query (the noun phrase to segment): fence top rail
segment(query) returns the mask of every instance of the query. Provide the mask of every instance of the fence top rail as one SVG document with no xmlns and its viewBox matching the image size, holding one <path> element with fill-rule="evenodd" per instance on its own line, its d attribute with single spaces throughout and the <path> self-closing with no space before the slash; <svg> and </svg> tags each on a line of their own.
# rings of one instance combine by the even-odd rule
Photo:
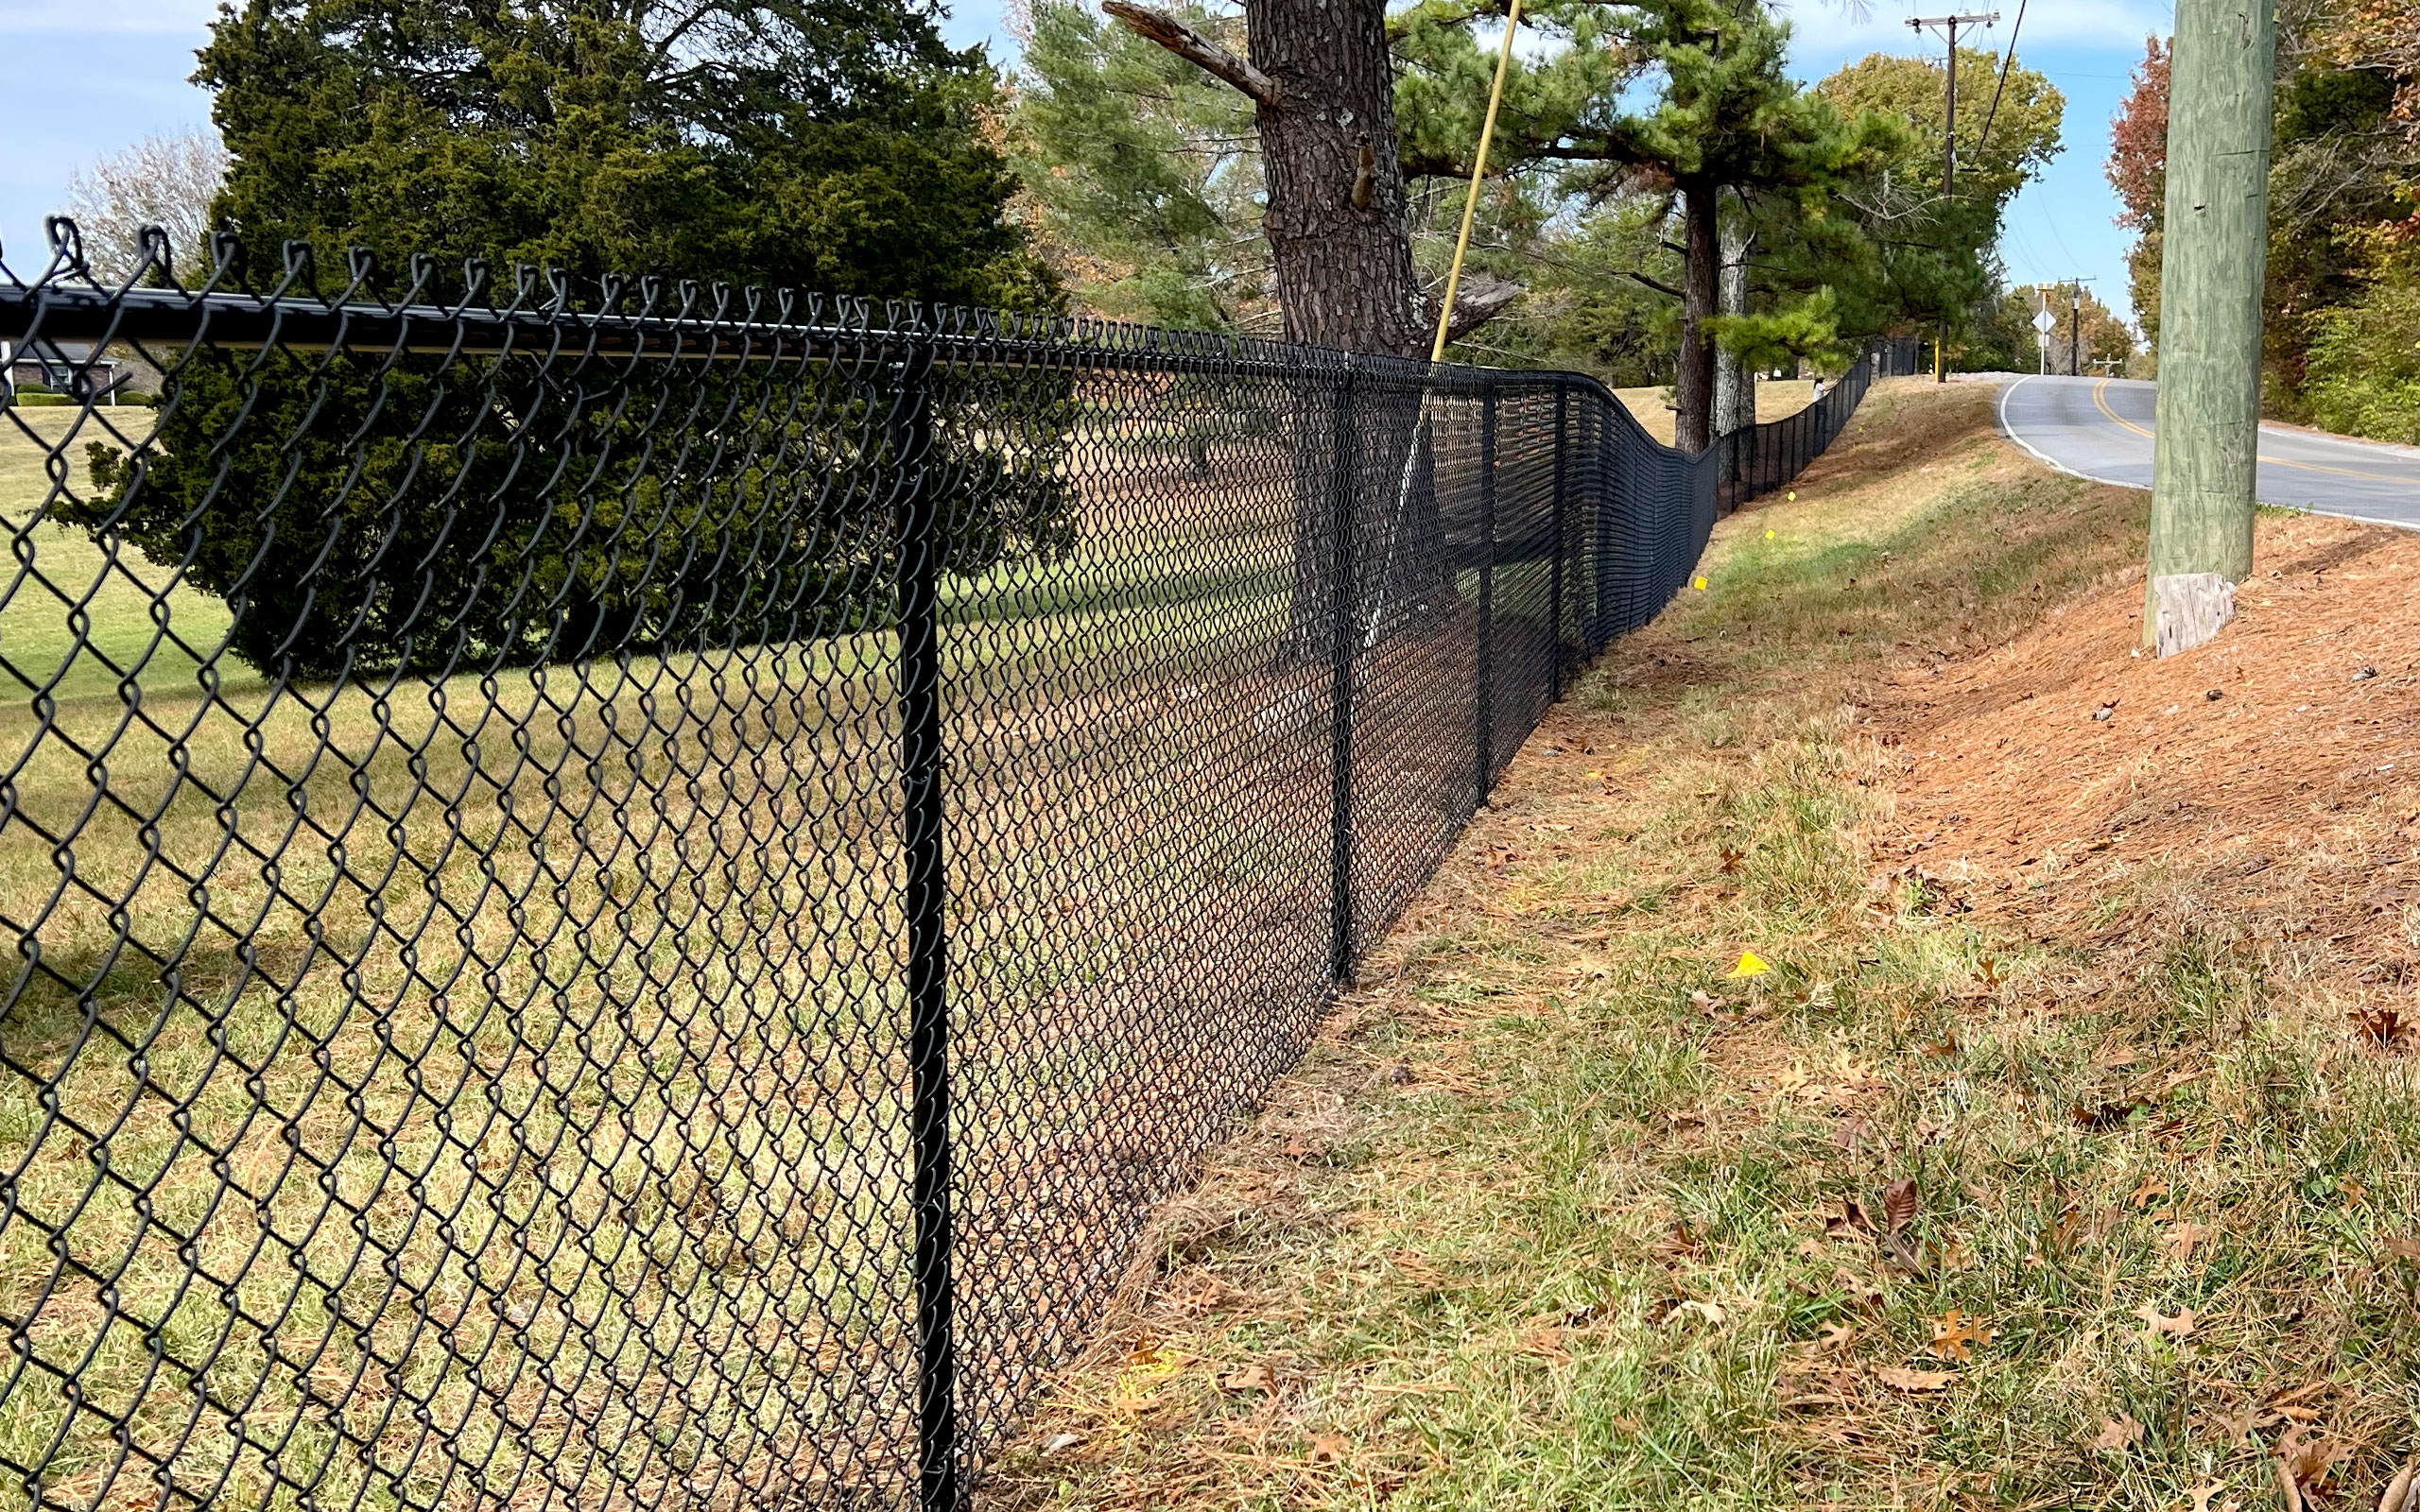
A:
<svg viewBox="0 0 2420 1512">
<path fill-rule="evenodd" d="M 627 360 L 885 366 L 922 350 L 945 366 L 1201 372 L 1284 379 L 1342 375 L 1392 387 L 1474 392 L 1485 387 L 1581 387 L 1618 404 L 1602 383 L 1587 374 L 1442 365 L 1219 333 L 1179 331 L 1090 318 L 1072 318 L 648 276 L 578 281 L 556 270 L 518 265 L 501 281 L 475 259 L 460 269 L 458 298 L 442 298 L 437 260 L 415 255 L 395 296 L 381 297 L 377 261 L 363 248 L 349 252 L 342 284 L 326 293 L 309 248 L 288 243 L 277 276 L 261 288 L 247 287 L 234 237 L 219 235 L 210 274 L 193 288 L 176 280 L 163 236 L 147 237 L 142 265 L 114 282 L 95 275 L 72 221 L 52 217 L 48 263 L 28 279 L 0 264 L 0 341 L 30 345 L 124 343 L 164 350 L 200 347 L 449 356 L 511 355 L 564 362 Z"/>
</svg>

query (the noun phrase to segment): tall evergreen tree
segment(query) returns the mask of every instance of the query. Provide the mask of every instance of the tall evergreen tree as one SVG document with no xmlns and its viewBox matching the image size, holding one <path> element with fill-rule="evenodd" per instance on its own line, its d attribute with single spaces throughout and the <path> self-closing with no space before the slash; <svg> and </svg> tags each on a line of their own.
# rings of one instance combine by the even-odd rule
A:
<svg viewBox="0 0 2420 1512">
<path fill-rule="evenodd" d="M 980 129 L 994 81 L 980 56 L 943 47 L 929 5 L 849 0 L 251 0 L 223 12 L 199 60 L 233 163 L 216 212 L 256 256 L 296 243 L 317 257 L 253 275 L 332 294 L 363 275 L 342 249 L 360 246 L 419 301 L 461 298 L 605 305 L 616 273 L 663 276 L 620 287 L 619 302 L 712 315 L 747 282 L 843 294 L 1051 308 L 1055 288 L 1002 212 L 1014 182 Z M 802 366 L 668 363 L 627 372 L 544 352 L 233 354 L 206 348 L 178 365 L 160 436 L 139 469 L 96 457 L 104 496 L 60 511 L 71 522 L 127 540 L 233 608 L 233 651 L 271 676 L 329 678 L 529 662 L 826 635 L 885 612 L 894 497 L 863 482 L 898 468 L 884 378 Z M 968 571 L 1063 548 L 1074 528 L 1055 447 L 986 448 L 983 386 L 937 371 L 927 391 L 945 464 L 930 470 L 946 568 Z M 1021 424 L 1046 424 L 1063 399 L 1043 388 L 1019 395 Z M 554 284 L 510 265 L 544 265 Z"/>
<path fill-rule="evenodd" d="M 1961 47 L 1958 54 L 1957 176 L 1953 195 L 1944 194 L 1945 61 L 1876 53 L 1833 73 L 1816 85 L 1816 93 L 1845 115 L 1872 115 L 1904 123 L 1905 129 L 1835 197 L 1836 215 L 1856 227 L 1864 244 L 1863 256 L 1845 257 L 1825 236 L 1795 237 L 1786 226 L 1770 237 L 1777 272 L 1806 280 L 1817 269 L 1841 299 L 1843 329 L 1860 334 L 1910 326 L 1946 328 L 1954 338 L 1997 298 L 1995 253 L 2009 203 L 2060 152 L 2065 99 L 2046 76 L 2008 56 Z"/>
<path fill-rule="evenodd" d="M 217 208 L 250 246 L 308 242 L 332 270 L 340 247 L 366 245 L 392 266 L 410 253 L 544 264 L 567 274 L 646 273 L 1024 307 L 1048 303 L 1051 291 L 1002 213 L 1014 182 L 979 129 L 994 82 L 980 54 L 946 48 L 927 0 L 246 0 L 215 22 L 196 79 L 215 94 L 214 116 L 234 162 Z"/>
<path fill-rule="evenodd" d="M 1827 215 L 1827 193 L 1884 152 L 1893 129 L 1876 115 L 1845 119 L 1825 101 L 1799 88 L 1784 72 L 1789 27 L 1769 16 L 1755 0 L 1655 0 L 1629 8 L 1623 33 L 1662 77 L 1662 93 L 1651 110 L 1609 113 L 1599 122 L 1576 123 L 1556 154 L 1598 164 L 1599 180 L 1610 190 L 1627 186 L 1643 171 L 1676 195 L 1681 227 L 1682 284 L 1671 292 L 1682 303 L 1681 336 L 1675 381 L 1676 427 L 1680 445 L 1702 451 L 1711 440 L 1720 259 L 1719 246 L 1720 196 L 1726 187 L 1789 203 L 1798 215 L 1818 219 Z"/>
</svg>

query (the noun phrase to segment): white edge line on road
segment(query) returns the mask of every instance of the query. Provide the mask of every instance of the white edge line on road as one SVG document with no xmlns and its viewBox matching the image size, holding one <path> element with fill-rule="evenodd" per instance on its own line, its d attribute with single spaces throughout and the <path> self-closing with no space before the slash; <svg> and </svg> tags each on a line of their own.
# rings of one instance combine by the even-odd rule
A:
<svg viewBox="0 0 2420 1512">
<path fill-rule="evenodd" d="M 2002 436 L 2038 462 L 2061 473 L 2093 483 L 2147 491 L 2143 485 L 2101 477 L 2066 466 L 2028 442 L 2015 433 L 2006 418 L 2006 399 L 2017 387 L 2035 375 L 2024 375 L 2001 386 L 1996 397 L 1996 422 Z"/>
<path fill-rule="evenodd" d="M 2007 419 L 2005 402 L 2010 393 L 2035 375 L 2023 375 L 1999 387 L 1995 403 L 1996 427 L 2003 437 L 2034 459 L 2056 472 L 2089 482 L 2149 492 L 2143 485 L 2100 477 L 2063 465 L 2016 435 Z M 2258 500 L 2264 507 L 2411 531 L 2420 531 L 2420 522 L 2388 519 L 2321 509 L 2308 505 L 2270 505 Z"/>
</svg>

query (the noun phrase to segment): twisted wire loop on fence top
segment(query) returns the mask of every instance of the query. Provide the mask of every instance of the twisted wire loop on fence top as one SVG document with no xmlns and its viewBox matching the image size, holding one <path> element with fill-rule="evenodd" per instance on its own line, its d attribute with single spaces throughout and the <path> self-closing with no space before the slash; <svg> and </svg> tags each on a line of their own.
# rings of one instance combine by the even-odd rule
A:
<svg viewBox="0 0 2420 1512">
<path fill-rule="evenodd" d="M 63 223 L 40 273 L 0 277 L 0 471 L 9 558 L 0 616 L 0 922 L 17 954 L 0 1005 L 0 1468 L 38 1507 L 857 1508 L 958 1505 L 1041 1373 L 1069 1356 L 1105 1304 L 1151 1208 L 1305 1046 L 1336 982 L 1416 890 L 1582 659 L 1671 597 L 1740 476 L 1733 442 L 1693 459 L 1660 447 L 1593 381 L 1380 362 L 1261 343 L 656 282 L 574 288 L 539 274 L 284 263 L 249 284 L 230 245 L 201 277 L 95 281 Z M 1863 382 L 1835 389 L 1802 439 L 1810 455 L 1843 421 Z"/>
</svg>

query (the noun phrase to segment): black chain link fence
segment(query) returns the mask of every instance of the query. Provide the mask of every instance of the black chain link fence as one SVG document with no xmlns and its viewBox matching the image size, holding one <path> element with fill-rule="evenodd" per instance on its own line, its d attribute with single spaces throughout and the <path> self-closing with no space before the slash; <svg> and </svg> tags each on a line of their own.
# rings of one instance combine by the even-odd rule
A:
<svg viewBox="0 0 2420 1512">
<path fill-rule="evenodd" d="M 1154 1205 L 1304 1048 L 1337 982 L 1426 879 L 1573 669 L 1681 587 L 1723 500 L 1779 485 L 1839 431 L 1871 363 L 1807 414 L 1692 459 L 1655 444 L 1599 384 L 1573 376 L 1429 368 L 1246 341 L 636 281 L 577 291 L 537 276 L 316 270 L 299 254 L 250 289 L 226 245 L 203 284 L 93 282 L 64 224 L 39 275 L 0 275 L 0 482 L 10 563 L 0 599 L 0 922 L 17 955 L 0 1007 L 0 1463 L 30 1506 L 107 1507 L 882 1508 L 958 1505 L 1026 1392 L 1084 1338 Z"/>
</svg>

